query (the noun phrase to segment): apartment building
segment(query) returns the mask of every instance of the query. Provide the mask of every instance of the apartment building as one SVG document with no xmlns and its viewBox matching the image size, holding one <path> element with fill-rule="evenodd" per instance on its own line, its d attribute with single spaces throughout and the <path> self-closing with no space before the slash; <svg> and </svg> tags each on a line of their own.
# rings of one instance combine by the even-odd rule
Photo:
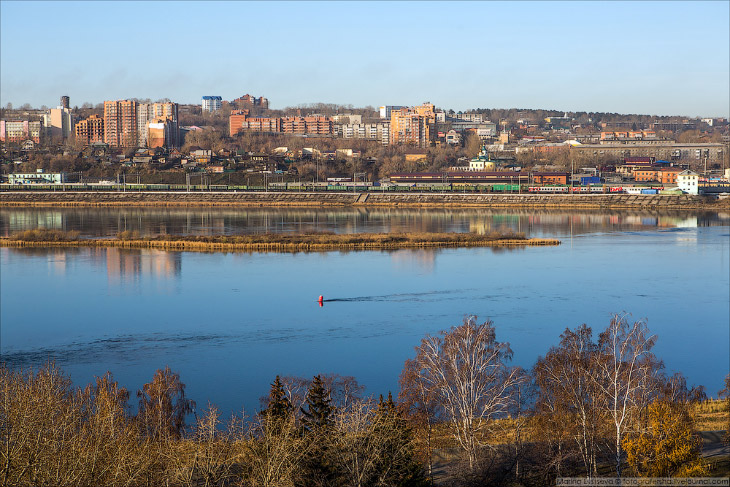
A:
<svg viewBox="0 0 730 487">
<path fill-rule="evenodd" d="M 147 146 L 151 148 L 164 147 L 171 147 L 176 146 L 174 142 L 176 138 L 175 134 L 177 130 L 177 124 L 167 117 L 160 117 L 147 123 Z"/>
<path fill-rule="evenodd" d="M 201 104 L 202 110 L 204 112 L 212 112 L 221 109 L 222 103 L 222 96 L 203 96 Z"/>
<path fill-rule="evenodd" d="M 428 147 L 431 141 L 435 123 L 435 114 L 434 105 L 427 102 L 422 105 L 410 108 L 403 108 L 396 110 L 391 110 L 390 131 L 389 143 L 393 144 L 408 144 L 423 148 Z"/>
<path fill-rule="evenodd" d="M 70 109 L 61 106 L 48 110 L 43 116 L 43 124 L 45 129 L 46 135 L 55 138 L 60 138 L 64 140 L 68 139 L 73 132 L 73 118 Z"/>
<path fill-rule="evenodd" d="M 376 140 L 385 145 L 389 144 L 390 122 L 382 122 L 376 123 L 364 124 L 360 123 L 340 124 L 334 125 L 334 136 L 349 139 L 361 139 Z"/>
<path fill-rule="evenodd" d="M 300 117 L 296 116 L 294 117 L 285 117 L 281 118 L 280 131 L 284 133 L 306 135 L 332 135 L 334 132 L 334 125 L 331 118 L 322 116 L 312 116 Z"/>
<path fill-rule="evenodd" d="M 254 108 L 269 109 L 269 100 L 263 96 L 258 98 L 247 94 L 233 100 L 232 103 L 236 108 L 241 109 L 249 109 Z"/>
<path fill-rule="evenodd" d="M 96 142 L 104 142 L 104 119 L 96 115 L 91 115 L 90 117 L 77 123 L 74 128 L 75 136 L 77 141 L 83 141 L 86 146 Z"/>
<path fill-rule="evenodd" d="M 104 142 L 111 147 L 132 147 L 138 143 L 138 131 L 137 112 L 138 102 L 131 100 L 104 101 Z"/>
<path fill-rule="evenodd" d="M 138 142 L 141 147 L 153 147 L 148 141 L 150 126 L 151 123 L 159 123 L 160 119 L 166 120 L 170 122 L 169 135 L 166 139 L 166 147 L 179 147 L 178 114 L 178 104 L 170 102 L 160 102 L 162 103 L 139 104 L 137 110 L 137 122 Z"/>
<path fill-rule="evenodd" d="M 335 124 L 344 124 L 342 125 L 351 124 L 362 124 L 362 115 L 358 114 L 339 114 L 332 116 L 332 119 Z"/>
<path fill-rule="evenodd" d="M 231 138 L 241 132 L 249 131 L 254 132 L 280 132 L 280 119 L 267 117 L 249 117 L 249 110 L 233 111 L 229 117 L 229 131 Z"/>
<path fill-rule="evenodd" d="M 381 106 L 379 109 L 380 118 L 389 120 L 391 119 L 391 115 L 393 110 L 399 110 L 408 107 L 402 106 Z"/>
<path fill-rule="evenodd" d="M 648 157 L 675 162 L 698 162 L 707 160 L 707 164 L 721 164 L 726 148 L 722 143 L 688 143 L 684 144 L 664 141 L 659 141 L 655 143 L 648 143 L 644 141 L 637 141 L 633 143 L 618 143 L 586 144 L 570 146 L 573 153 L 597 156 L 611 156 L 617 158 L 634 157 Z"/>
<path fill-rule="evenodd" d="M 43 130 L 43 123 L 40 121 L 32 121 L 24 120 L 8 121 L 2 120 L 0 123 L 0 141 L 9 142 L 20 143 L 29 139 L 36 143 L 40 143 L 41 134 Z"/>
</svg>

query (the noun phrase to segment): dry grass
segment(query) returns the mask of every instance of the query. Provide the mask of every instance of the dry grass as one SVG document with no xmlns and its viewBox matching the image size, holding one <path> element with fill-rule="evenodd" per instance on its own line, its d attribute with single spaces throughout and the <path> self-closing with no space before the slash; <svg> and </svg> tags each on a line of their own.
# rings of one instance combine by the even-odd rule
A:
<svg viewBox="0 0 730 487">
<path fill-rule="evenodd" d="M 714 400 L 710 399 L 696 404 L 694 408 L 696 427 L 696 431 L 709 431 L 728 430 L 730 427 L 730 412 L 727 408 L 727 402 L 723 400 Z"/>
<path fill-rule="evenodd" d="M 60 242 L 77 241 L 81 232 L 75 231 L 66 231 L 40 228 L 39 229 L 29 230 L 14 233 L 9 238 L 9 240 L 27 242 Z"/>
<path fill-rule="evenodd" d="M 15 235 L 9 239 L 0 239 L 0 245 L 21 247 L 26 246 L 40 246 L 39 242 L 59 246 L 83 246 L 137 248 L 152 248 L 164 250 L 205 251 L 280 251 L 287 252 L 341 250 L 367 250 L 413 248 L 428 248 L 541 245 L 559 245 L 560 241 L 553 239 L 527 239 L 524 234 L 510 231 L 502 232 L 494 232 L 484 235 L 472 233 L 422 233 L 376 234 L 369 233 L 347 234 L 321 233 L 287 234 L 275 233 L 255 235 L 221 236 L 179 236 L 163 235 L 155 237 L 140 238 L 136 232 L 127 231 L 118 234 L 116 239 L 92 239 L 78 240 L 78 235 L 65 239 L 61 234 L 58 238 L 43 240 L 21 238 Z"/>
</svg>

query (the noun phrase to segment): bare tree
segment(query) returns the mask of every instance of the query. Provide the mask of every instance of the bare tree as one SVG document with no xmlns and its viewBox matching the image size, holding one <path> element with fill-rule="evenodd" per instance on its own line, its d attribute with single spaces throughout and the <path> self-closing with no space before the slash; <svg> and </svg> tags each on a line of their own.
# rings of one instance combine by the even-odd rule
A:
<svg viewBox="0 0 730 487">
<path fill-rule="evenodd" d="M 253 485 L 268 487 L 288 486 L 293 485 L 304 458 L 314 443 L 304 438 L 293 414 L 290 414 L 288 418 L 278 421 L 275 428 L 269 427 L 265 415 L 259 415 L 257 419 L 251 423 L 245 447 L 246 472 L 248 478 Z"/>
<path fill-rule="evenodd" d="M 581 454 L 586 476 L 596 475 L 597 465 L 597 444 L 599 436 L 601 405 L 595 378 L 597 373 L 595 361 L 597 346 L 592 339 L 592 330 L 584 324 L 573 331 L 568 329 L 563 332 L 559 346 L 551 348 L 544 358 L 539 358 L 533 370 L 534 378 L 539 391 L 536 406 L 539 411 L 545 414 L 552 427 L 553 438 L 559 438 L 565 433 L 572 435 Z M 575 419 L 564 422 L 565 415 Z M 577 424 L 577 428 L 572 427 Z"/>
<path fill-rule="evenodd" d="M 484 445 L 482 438 L 490 420 L 506 413 L 513 400 L 513 391 L 523 378 L 519 371 L 506 365 L 513 355 L 508 343 L 497 342 L 494 325 L 490 320 L 477 325 L 475 315 L 464 319 L 463 324 L 448 331 L 443 331 L 437 336 L 426 336 L 418 347 L 415 360 L 417 373 L 427 386 L 429 393 L 437 397 L 447 417 L 452 424 L 454 437 L 467 454 L 470 469 L 474 468 L 479 448 Z"/>
<path fill-rule="evenodd" d="M 596 383 L 604 397 L 606 411 L 611 421 L 614 432 L 616 475 L 621 478 L 622 439 L 629 426 L 632 415 L 648 403 L 648 392 L 655 383 L 661 364 L 651 351 L 658 337 L 650 334 L 645 321 L 639 320 L 630 325 L 625 314 L 616 315 L 612 319 L 607 329 L 599 335 Z"/>
<path fill-rule="evenodd" d="M 203 416 L 199 418 L 191 436 L 174 443 L 173 447 L 167 452 L 169 456 L 167 462 L 171 467 L 171 476 L 185 486 L 209 486 L 227 485 L 227 481 L 233 478 L 236 462 L 240 460 L 240 454 L 236 445 L 234 433 L 236 429 L 234 424 L 229 424 L 228 428 L 222 430 L 218 410 L 210 404 Z M 236 423 L 234 418 L 231 423 Z"/>
</svg>

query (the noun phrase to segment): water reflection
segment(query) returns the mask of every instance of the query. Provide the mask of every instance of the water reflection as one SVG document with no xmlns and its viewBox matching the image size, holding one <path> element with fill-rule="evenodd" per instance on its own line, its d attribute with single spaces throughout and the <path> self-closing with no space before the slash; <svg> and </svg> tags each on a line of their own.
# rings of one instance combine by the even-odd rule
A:
<svg viewBox="0 0 730 487">
<path fill-rule="evenodd" d="M 169 252 L 157 250 L 146 250 L 107 248 L 105 254 L 105 262 L 108 279 L 110 284 L 115 284 L 144 275 L 159 277 L 170 279 L 180 276 L 182 268 L 181 252 Z"/>
<path fill-rule="evenodd" d="M 106 272 L 108 283 L 113 284 L 120 284 L 130 281 L 137 281 L 140 277 L 147 276 L 171 280 L 181 276 L 182 268 L 182 257 L 180 252 L 169 252 L 151 249 L 86 248 L 70 247 L 66 248 L 23 247 L 19 248 L 7 248 L 6 251 L 12 256 L 42 257 L 46 260 L 51 275 L 62 276 L 66 273 L 68 267 L 78 259 L 84 260 Z"/>
<path fill-rule="evenodd" d="M 435 266 L 437 250 L 433 249 L 420 249 L 410 250 L 395 251 L 391 253 L 391 260 L 394 269 L 402 271 L 404 270 L 417 269 L 424 273 L 429 274 L 433 273 Z"/>
<path fill-rule="evenodd" d="M 137 231 L 144 235 L 170 234 L 217 235 L 252 233 L 330 231 L 340 233 L 371 232 L 472 232 L 484 233 L 505 228 L 535 236 L 632 230 L 660 227 L 664 228 L 726 225 L 730 224 L 730 215 L 726 213 L 700 212 L 638 211 L 609 210 L 605 211 L 568 211 L 517 209 L 451 209 L 339 208 L 335 209 L 189 208 L 67 208 L 55 209 L 33 208 L 2 208 L 0 212 L 0 236 L 7 236 L 15 232 L 39 227 L 79 231 L 88 236 L 112 236 L 127 230 Z"/>
</svg>

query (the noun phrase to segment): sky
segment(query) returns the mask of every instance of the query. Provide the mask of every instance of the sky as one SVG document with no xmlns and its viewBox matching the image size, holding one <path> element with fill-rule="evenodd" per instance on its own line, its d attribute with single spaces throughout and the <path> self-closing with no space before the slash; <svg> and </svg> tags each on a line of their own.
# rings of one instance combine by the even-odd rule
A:
<svg viewBox="0 0 730 487">
<path fill-rule="evenodd" d="M 128 98 L 170 99 L 179 103 L 199 103 L 202 95 L 219 95 L 228 101 L 246 94 L 268 97 L 272 109 L 321 102 L 356 106 L 417 105 L 429 100 L 438 107 L 457 111 L 478 108 L 528 108 L 632 114 L 726 117 L 730 114 L 730 1 L 529 2 L 351 1 L 202 2 L 0 1 L 0 6 L 0 105 L 57 106 L 61 95 L 70 95 L 72 106 Z"/>
</svg>

